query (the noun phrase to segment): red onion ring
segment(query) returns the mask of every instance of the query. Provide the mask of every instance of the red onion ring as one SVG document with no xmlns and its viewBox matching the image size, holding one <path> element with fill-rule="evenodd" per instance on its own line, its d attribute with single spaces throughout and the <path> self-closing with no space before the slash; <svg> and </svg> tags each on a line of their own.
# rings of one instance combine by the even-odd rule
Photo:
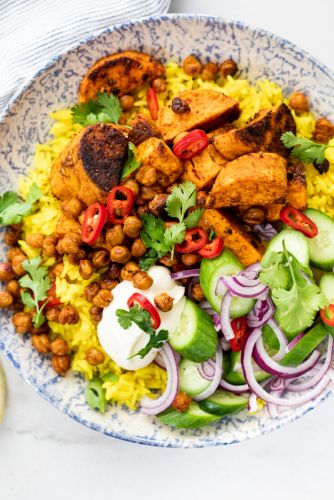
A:
<svg viewBox="0 0 334 500">
<path fill-rule="evenodd" d="M 254 412 L 258 411 L 258 406 L 257 397 L 255 393 L 251 393 L 249 397 L 248 404 L 248 411 L 250 412 Z"/>
<path fill-rule="evenodd" d="M 182 279 L 194 277 L 199 277 L 200 273 L 200 269 L 189 269 L 191 270 L 178 271 L 180 272 L 173 273 L 171 274 L 171 278 L 174 279 Z"/>
<path fill-rule="evenodd" d="M 262 300 L 258 299 L 252 311 L 248 314 L 247 318 L 248 322 L 248 326 L 251 328 L 259 328 L 263 326 L 273 317 L 275 310 L 274 305 L 268 296 L 266 300 Z"/>
<path fill-rule="evenodd" d="M 223 295 L 226 288 L 227 288 L 231 295 L 244 298 L 253 298 L 266 299 L 269 291 L 268 286 L 261 283 L 251 287 L 241 285 L 237 282 L 237 278 L 234 276 L 223 276 L 218 279 L 216 287 L 215 294 L 218 295 Z"/>
<path fill-rule="evenodd" d="M 166 370 L 166 366 L 163 358 L 160 353 L 161 352 L 158 352 L 154 360 L 155 363 L 162 368 Z M 174 351 L 174 355 L 176 359 L 178 365 L 182 357 L 178 354 L 178 353 Z"/>
<path fill-rule="evenodd" d="M 216 313 L 214 313 L 213 318 L 212 317 L 215 330 L 218 332 L 221 330 L 221 325 L 220 316 Z"/>
<path fill-rule="evenodd" d="M 214 365 L 210 365 L 209 361 L 205 361 L 205 362 L 200 363 L 197 365 L 197 369 L 200 375 L 205 379 L 209 381 L 212 381 L 214 377 L 216 370 L 216 365 L 215 361 L 213 361 Z"/>
<path fill-rule="evenodd" d="M 289 382 L 289 381 L 285 379 L 277 378 L 272 381 L 269 386 L 270 390 L 270 394 L 274 395 L 279 397 L 282 396 Z M 279 407 L 268 402 L 267 407 L 268 413 L 271 418 L 277 418 L 279 415 Z"/>
<path fill-rule="evenodd" d="M 255 233 L 261 240 L 262 241 L 270 241 L 273 237 L 277 235 L 277 230 L 269 223 L 265 223 L 261 224 L 258 224 L 253 227 L 253 229 Z"/>
<path fill-rule="evenodd" d="M 300 332 L 286 347 L 285 352 L 289 352 L 298 342 L 305 334 L 306 333 Z"/>
<path fill-rule="evenodd" d="M 167 373 L 167 383 L 165 391 L 159 398 L 155 399 L 149 398 L 148 396 L 144 396 L 141 401 L 141 407 L 144 414 L 151 415 L 156 415 L 160 413 L 170 406 L 174 400 L 178 392 L 179 378 L 177 359 L 174 352 L 168 343 L 165 343 L 161 349 L 160 354 L 166 367 Z"/>
<path fill-rule="evenodd" d="M 281 360 L 286 353 L 286 348 L 288 344 L 287 338 L 286 337 L 283 331 L 278 324 L 274 319 L 270 319 L 267 324 L 272 329 L 276 336 L 279 342 L 280 346 L 279 350 L 273 357 L 273 359 L 277 361 Z"/>
<path fill-rule="evenodd" d="M 249 392 L 249 386 L 246 384 L 241 385 L 237 385 L 231 384 L 226 381 L 222 379 L 220 382 L 220 386 L 225 390 L 232 393 L 236 394 L 240 394 Z"/>
<path fill-rule="evenodd" d="M 238 274 L 242 275 L 246 275 L 249 273 L 255 273 L 255 277 L 256 277 L 262 268 L 261 263 L 262 262 L 259 262 L 252 264 L 247 267 L 242 271 Z"/>
<path fill-rule="evenodd" d="M 219 385 L 223 374 L 223 358 L 221 346 L 218 341 L 218 346 L 215 358 L 215 373 L 211 383 L 208 388 L 201 393 L 192 399 L 197 401 L 201 401 L 211 396 L 215 392 Z"/>
<path fill-rule="evenodd" d="M 235 337 L 232 327 L 231 328 L 230 311 L 231 303 L 233 298 L 231 294 L 227 291 L 225 295 L 223 298 L 221 306 L 220 319 L 222 332 L 224 337 L 227 342 Z"/>
</svg>

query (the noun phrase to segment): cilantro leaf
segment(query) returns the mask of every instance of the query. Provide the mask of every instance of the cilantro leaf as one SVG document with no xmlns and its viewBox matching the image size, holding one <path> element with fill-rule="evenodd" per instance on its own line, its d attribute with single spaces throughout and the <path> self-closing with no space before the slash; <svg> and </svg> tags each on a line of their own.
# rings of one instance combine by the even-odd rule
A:
<svg viewBox="0 0 334 500">
<path fill-rule="evenodd" d="M 160 258 L 170 251 L 170 246 L 166 244 L 164 237 L 165 230 L 164 223 L 162 219 L 156 217 L 152 214 L 145 213 L 142 217 L 144 223 L 144 227 L 141 231 L 140 235 L 143 242 L 147 248 L 151 248 L 155 250 L 159 258 Z"/>
<path fill-rule="evenodd" d="M 83 126 L 91 125 L 102 122 L 105 123 L 111 122 L 112 123 L 118 123 L 122 110 L 119 100 L 114 94 L 98 93 L 97 98 L 90 100 L 86 103 L 77 104 L 71 108 L 72 119 L 74 123 L 77 123 Z"/>
<path fill-rule="evenodd" d="M 183 221 L 187 229 L 191 229 L 197 227 L 204 211 L 204 209 L 196 209 L 188 214 L 186 218 Z"/>
<path fill-rule="evenodd" d="M 126 329 L 130 328 L 131 324 L 135 322 L 139 328 L 147 333 L 154 333 L 154 330 L 152 326 L 152 322 L 150 314 L 142 308 L 137 304 L 136 304 L 128 310 L 118 309 L 116 310 L 116 314 L 118 321 L 122 328 Z"/>
<path fill-rule="evenodd" d="M 288 288 L 291 283 L 291 277 L 288 269 L 286 265 L 284 256 L 282 252 L 278 253 L 274 252 L 271 256 L 267 265 L 264 267 L 259 276 L 260 281 L 264 284 L 268 285 L 271 289 L 280 288 Z"/>
<path fill-rule="evenodd" d="M 177 223 L 172 225 L 165 230 L 164 235 L 165 242 L 168 246 L 172 248 L 175 244 L 179 244 L 183 242 L 185 237 L 186 225 L 183 223 Z"/>
<path fill-rule="evenodd" d="M 51 286 L 51 280 L 48 274 L 48 269 L 41 265 L 41 258 L 39 256 L 33 259 L 23 261 L 22 266 L 27 272 L 19 281 L 21 287 L 30 289 L 31 293 L 27 291 L 21 292 L 21 298 L 23 303 L 30 309 L 36 309 L 33 319 L 34 326 L 38 327 L 42 325 L 45 320 L 43 312 L 44 308 L 46 305 L 47 293 Z M 41 301 L 45 301 L 42 306 L 39 305 Z"/>
<path fill-rule="evenodd" d="M 106 409 L 107 403 L 104 390 L 102 386 L 103 385 L 103 381 L 96 377 L 95 377 L 89 381 L 87 386 L 85 390 L 85 396 L 87 404 L 94 410 L 101 411 L 99 412 L 104 413 Z"/>
<path fill-rule="evenodd" d="M 141 165 L 141 161 L 137 161 L 136 158 L 136 147 L 132 142 L 128 142 L 128 157 L 124 165 L 122 172 L 121 178 L 123 179 L 132 173 Z"/>
<path fill-rule="evenodd" d="M 0 225 L 8 225 L 20 223 L 24 217 L 32 212 L 34 203 L 42 196 L 41 192 L 37 185 L 38 184 L 33 183 L 29 190 L 25 201 L 21 202 L 18 201 L 18 196 L 16 193 L 10 192 L 5 193 L 0 199 Z"/>
<path fill-rule="evenodd" d="M 291 155 L 292 156 L 306 163 L 315 163 L 318 165 L 323 165 L 325 158 L 325 152 L 328 147 L 334 147 L 323 144 L 319 144 L 309 139 L 301 137 L 296 137 L 294 133 L 289 131 L 281 135 L 281 140 L 284 146 L 288 149 L 292 148 Z"/>
<path fill-rule="evenodd" d="M 142 270 L 146 271 L 150 269 L 157 261 L 159 258 L 157 252 L 152 248 L 151 247 L 139 261 L 139 265 Z"/>
<path fill-rule="evenodd" d="M 183 183 L 174 187 L 171 194 L 167 199 L 166 204 L 166 210 L 169 216 L 173 218 L 177 218 L 182 223 L 186 213 L 186 211 L 190 208 L 196 205 L 196 187 L 191 181 L 187 181 Z"/>
<path fill-rule="evenodd" d="M 211 227 L 209 235 L 209 241 L 212 241 L 216 236 L 215 232 Z"/>
<path fill-rule="evenodd" d="M 157 334 L 155 333 L 151 334 L 148 343 L 137 353 L 130 358 L 132 358 L 138 355 L 140 358 L 144 358 L 153 348 L 157 349 L 161 347 L 168 340 L 169 334 L 167 330 L 161 329 Z"/>
</svg>

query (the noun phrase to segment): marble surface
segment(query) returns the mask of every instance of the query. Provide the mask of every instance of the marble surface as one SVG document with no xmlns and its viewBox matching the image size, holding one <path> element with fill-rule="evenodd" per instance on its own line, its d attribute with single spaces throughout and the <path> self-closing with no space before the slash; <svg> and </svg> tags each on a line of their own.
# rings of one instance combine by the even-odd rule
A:
<svg viewBox="0 0 334 500">
<path fill-rule="evenodd" d="M 0 428 L 0 500 L 80 499 L 84 500 L 103 495 L 107 498 L 138 499 L 199 499 L 217 494 L 222 497 L 233 496 L 239 498 L 276 500 L 283 498 L 290 500 L 332 499 L 334 482 L 331 457 L 334 441 L 332 429 L 334 399 L 327 400 L 316 410 L 299 421 L 276 432 L 256 440 L 224 448 L 181 450 L 151 448 L 112 440 L 80 426 L 64 416 L 34 393 L 33 389 L 22 381 L 11 366 L 4 362 L 8 385 L 8 403 L 6 417 Z M 282 0 L 278 3 L 267 0 L 235 0 L 229 3 L 221 0 L 173 0 L 171 12 L 194 12 L 219 15 L 243 21 L 255 26 L 261 26 L 289 39 L 306 49 L 329 66 L 334 68 L 334 55 L 330 46 L 334 5 L 332 0 L 319 0 L 315 12 L 315 2 Z"/>
</svg>

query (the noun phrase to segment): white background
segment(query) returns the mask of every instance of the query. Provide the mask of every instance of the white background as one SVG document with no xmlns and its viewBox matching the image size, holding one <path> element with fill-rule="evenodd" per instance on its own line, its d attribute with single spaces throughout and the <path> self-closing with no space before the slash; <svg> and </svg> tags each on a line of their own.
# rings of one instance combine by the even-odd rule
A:
<svg viewBox="0 0 334 500">
<path fill-rule="evenodd" d="M 334 399 L 328 400 L 315 411 L 297 422 L 262 438 L 230 447 L 192 450 L 161 449 L 130 444 L 102 436 L 75 423 L 60 413 L 35 394 L 33 389 L 20 380 L 13 368 L 4 363 L 10 390 L 6 419 L 0 427 L 0 500 L 68 500 L 105 499 L 121 500 L 210 499 L 217 497 L 221 499 L 274 500 L 325 500 L 334 498 L 334 477 L 332 453 L 334 441 Z M 274 2 L 269 0 L 172 0 L 171 12 L 192 12 L 222 16 L 265 28 L 296 43 L 334 69 L 333 37 L 334 0 L 282 0 Z"/>
</svg>

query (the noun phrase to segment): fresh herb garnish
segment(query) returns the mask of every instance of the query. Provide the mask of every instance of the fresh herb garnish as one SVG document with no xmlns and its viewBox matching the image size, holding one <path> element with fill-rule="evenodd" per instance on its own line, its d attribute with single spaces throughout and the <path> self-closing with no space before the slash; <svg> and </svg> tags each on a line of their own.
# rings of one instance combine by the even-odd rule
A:
<svg viewBox="0 0 334 500">
<path fill-rule="evenodd" d="M 156 251 L 152 248 L 151 247 L 139 261 L 139 265 L 142 270 L 147 271 L 156 263 L 159 258 L 159 257 Z"/>
<path fill-rule="evenodd" d="M 41 192 L 37 185 L 38 184 L 33 183 L 30 187 L 26 199 L 22 202 L 19 201 L 19 197 L 17 193 L 10 191 L 3 194 L 0 198 L 0 225 L 8 225 L 20 223 L 24 217 L 28 215 L 32 212 L 34 203 L 42 196 Z"/>
<path fill-rule="evenodd" d="M 211 227 L 209 235 L 209 241 L 212 241 L 216 236 L 215 232 Z"/>
<path fill-rule="evenodd" d="M 137 161 L 136 156 L 136 147 L 132 142 L 128 142 L 128 157 L 124 165 L 122 172 L 121 178 L 123 179 L 131 174 L 141 165 L 141 161 Z"/>
<path fill-rule="evenodd" d="M 130 357 L 132 358 L 138 355 L 140 358 L 144 358 L 153 348 L 158 349 L 163 346 L 163 345 L 168 339 L 168 335 L 169 337 L 168 331 L 164 329 L 162 329 L 157 333 L 150 334 L 150 338 L 148 342 L 139 352 L 132 356 Z"/>
<path fill-rule="evenodd" d="M 122 110 L 119 100 L 114 94 L 98 93 L 96 99 L 92 99 L 85 103 L 77 104 L 71 108 L 72 119 L 74 123 L 77 123 L 83 126 L 92 125 L 99 123 L 118 123 Z"/>
<path fill-rule="evenodd" d="M 31 309 L 37 309 L 33 317 L 33 323 L 36 328 L 40 326 L 45 322 L 45 317 L 43 311 L 47 303 L 47 293 L 51 286 L 51 280 L 49 276 L 47 267 L 41 265 L 41 258 L 39 256 L 33 259 L 23 261 L 22 266 L 27 272 L 19 281 L 21 287 L 30 289 L 32 293 L 25 291 L 21 291 L 21 298 L 24 305 Z M 46 301 L 41 306 L 39 305 L 42 301 Z"/>
<path fill-rule="evenodd" d="M 94 410 L 97 410 L 103 413 L 106 411 L 107 401 L 106 402 L 105 392 L 102 386 L 104 382 L 100 379 L 95 377 L 89 381 L 88 385 L 85 390 L 85 396 L 87 404 Z"/>
<path fill-rule="evenodd" d="M 317 143 L 309 139 L 302 137 L 297 137 L 293 132 L 289 131 L 281 135 L 281 140 L 284 146 L 288 149 L 292 149 L 291 156 L 300 160 L 305 163 L 314 163 L 318 165 L 322 165 L 325 160 L 325 153 L 326 149 L 333 146 L 322 144 Z"/>
</svg>

